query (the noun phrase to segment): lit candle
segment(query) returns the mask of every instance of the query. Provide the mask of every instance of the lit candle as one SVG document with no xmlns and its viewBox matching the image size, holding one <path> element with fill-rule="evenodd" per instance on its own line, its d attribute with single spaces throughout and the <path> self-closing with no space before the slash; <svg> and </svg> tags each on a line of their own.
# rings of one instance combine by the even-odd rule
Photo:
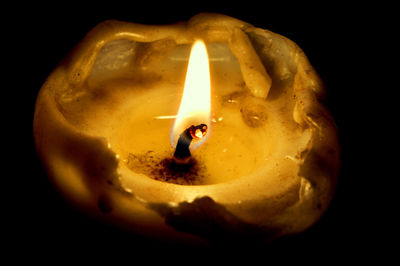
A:
<svg viewBox="0 0 400 266">
<path fill-rule="evenodd" d="M 141 234 L 185 240 L 203 241 L 229 234 L 233 237 L 249 236 L 265 239 L 303 231 L 319 219 L 332 198 L 338 171 L 339 151 L 333 119 L 318 100 L 323 93 L 322 83 L 299 47 L 284 37 L 226 16 L 215 14 L 199 14 L 186 23 L 167 26 L 150 26 L 114 21 L 104 22 L 89 33 L 63 64 L 56 68 L 41 89 L 35 109 L 34 128 L 36 146 L 51 179 L 60 192 L 75 205 L 91 214 Z"/>
</svg>

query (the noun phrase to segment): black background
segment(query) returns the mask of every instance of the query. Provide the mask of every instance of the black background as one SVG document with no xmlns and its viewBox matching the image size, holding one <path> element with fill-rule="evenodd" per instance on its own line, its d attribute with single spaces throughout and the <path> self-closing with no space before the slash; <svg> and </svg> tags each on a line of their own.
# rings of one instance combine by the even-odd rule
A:
<svg viewBox="0 0 400 266">
<path fill-rule="evenodd" d="M 14 162 L 11 176 L 15 184 L 7 192 L 10 209 L 4 217 L 12 224 L 6 230 L 11 236 L 7 242 L 13 251 L 23 251 L 30 258 L 45 258 L 52 254 L 60 254 L 63 258 L 77 254 L 88 254 L 94 257 L 109 255 L 126 257 L 150 254 L 149 258 L 159 258 L 159 254 L 168 254 L 164 262 L 173 261 L 185 253 L 196 259 L 205 258 L 203 254 L 222 254 L 226 258 L 245 254 L 249 258 L 256 255 L 264 257 L 266 262 L 270 257 L 289 258 L 306 262 L 316 261 L 317 257 L 340 260 L 351 257 L 357 261 L 366 255 L 373 256 L 376 250 L 370 247 L 376 246 L 376 236 L 380 234 L 371 224 L 372 215 L 371 209 L 377 208 L 368 196 L 366 184 L 370 182 L 369 177 L 361 170 L 366 161 L 360 162 L 359 157 L 368 157 L 368 151 L 363 147 L 368 138 L 359 132 L 369 113 L 357 105 L 364 100 L 361 95 L 372 93 L 372 86 L 361 86 L 357 80 L 368 74 L 361 71 L 365 66 L 362 59 L 367 49 L 362 45 L 368 37 L 365 32 L 375 29 L 368 23 L 377 13 L 364 6 L 335 3 L 325 4 L 284 3 L 280 4 L 246 2 L 238 3 L 196 3 L 192 1 L 178 4 L 170 2 L 156 3 L 107 3 L 95 2 L 91 4 L 55 2 L 51 4 L 41 5 L 37 3 L 3 10 L 13 14 L 6 27 L 14 42 L 8 43 L 16 50 L 10 75 L 4 78 L 12 81 L 13 99 L 20 104 L 11 109 L 10 127 L 20 129 L 10 133 L 18 138 L 10 155 Z M 314 67 L 324 81 L 328 92 L 327 105 L 334 116 L 337 124 L 342 151 L 342 166 L 336 195 L 329 209 L 318 223 L 302 234 L 282 239 L 260 246 L 217 246 L 212 249 L 196 249 L 146 240 L 92 220 L 69 207 L 51 186 L 36 154 L 33 141 L 32 126 L 35 99 L 42 84 L 56 65 L 84 36 L 92 28 L 106 19 L 115 19 L 147 24 L 165 24 L 184 21 L 201 11 L 223 13 L 283 35 L 297 43 L 304 51 Z"/>
</svg>

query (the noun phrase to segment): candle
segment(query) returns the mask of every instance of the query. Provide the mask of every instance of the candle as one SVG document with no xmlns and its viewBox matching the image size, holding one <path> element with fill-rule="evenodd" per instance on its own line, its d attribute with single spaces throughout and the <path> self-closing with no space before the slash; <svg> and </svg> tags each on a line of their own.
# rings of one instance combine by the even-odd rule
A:
<svg viewBox="0 0 400 266">
<path fill-rule="evenodd" d="M 301 232 L 316 222 L 327 207 L 333 195 L 339 166 L 339 150 L 335 125 L 331 116 L 319 101 L 323 96 L 323 85 L 301 49 L 287 38 L 233 18 L 217 14 L 199 14 L 185 23 L 163 26 L 152 26 L 116 21 L 107 21 L 94 28 L 65 60 L 50 75 L 40 91 L 35 108 L 34 125 L 35 144 L 50 178 L 61 193 L 74 205 L 90 214 L 138 233 L 159 238 L 170 238 L 187 241 L 207 241 L 228 235 L 234 238 L 243 236 L 266 240 L 283 235 Z"/>
</svg>

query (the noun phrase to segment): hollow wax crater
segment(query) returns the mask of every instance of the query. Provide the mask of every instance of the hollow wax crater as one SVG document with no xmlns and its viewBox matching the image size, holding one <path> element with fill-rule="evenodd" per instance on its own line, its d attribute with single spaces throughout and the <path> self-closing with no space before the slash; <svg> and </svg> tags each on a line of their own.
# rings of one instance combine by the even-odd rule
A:
<svg viewBox="0 0 400 266">
<path fill-rule="evenodd" d="M 323 84 L 299 47 L 284 37 L 223 15 L 215 14 L 199 14 L 184 23 L 162 26 L 150 26 L 118 21 L 106 21 L 94 28 L 66 59 L 53 71 L 40 91 L 35 109 L 34 130 L 36 147 L 51 179 L 63 195 L 78 207 L 98 217 L 123 226 L 141 234 L 158 236 L 165 234 L 175 237 L 204 236 L 209 232 L 269 239 L 280 235 L 301 232 L 317 221 L 328 205 L 333 195 L 339 164 L 339 149 L 334 121 L 321 102 L 324 96 Z M 174 154 L 169 138 L 174 116 L 177 112 L 182 93 L 190 47 L 196 38 L 204 39 L 210 56 L 213 122 L 209 126 L 210 136 L 204 144 L 192 151 L 192 157 L 198 161 L 198 178 L 188 185 L 177 182 L 161 182 L 148 171 L 155 169 L 152 165 Z"/>
</svg>

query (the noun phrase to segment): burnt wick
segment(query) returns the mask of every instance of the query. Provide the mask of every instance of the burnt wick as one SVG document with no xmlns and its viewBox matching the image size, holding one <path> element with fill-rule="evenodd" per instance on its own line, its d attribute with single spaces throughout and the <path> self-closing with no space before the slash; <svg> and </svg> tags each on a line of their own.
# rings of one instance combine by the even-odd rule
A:
<svg viewBox="0 0 400 266">
<path fill-rule="evenodd" d="M 137 173 L 140 173 L 156 180 L 182 185 L 202 185 L 209 176 L 203 163 L 192 157 L 189 148 L 190 144 L 194 141 L 202 139 L 207 133 L 208 126 L 204 124 L 201 124 L 196 126 L 193 125 L 181 133 L 173 157 L 168 156 L 168 158 L 157 156 L 152 150 L 141 154 L 135 154 L 129 153 L 126 163 L 129 169 Z"/>
<path fill-rule="evenodd" d="M 190 160 L 191 155 L 189 147 L 192 141 L 202 139 L 207 133 L 207 129 L 208 129 L 207 125 L 203 124 L 202 124 L 195 126 L 193 125 L 185 130 L 184 132 L 180 134 L 174 154 L 174 158 L 176 163 L 181 164 L 187 164 Z"/>
</svg>

